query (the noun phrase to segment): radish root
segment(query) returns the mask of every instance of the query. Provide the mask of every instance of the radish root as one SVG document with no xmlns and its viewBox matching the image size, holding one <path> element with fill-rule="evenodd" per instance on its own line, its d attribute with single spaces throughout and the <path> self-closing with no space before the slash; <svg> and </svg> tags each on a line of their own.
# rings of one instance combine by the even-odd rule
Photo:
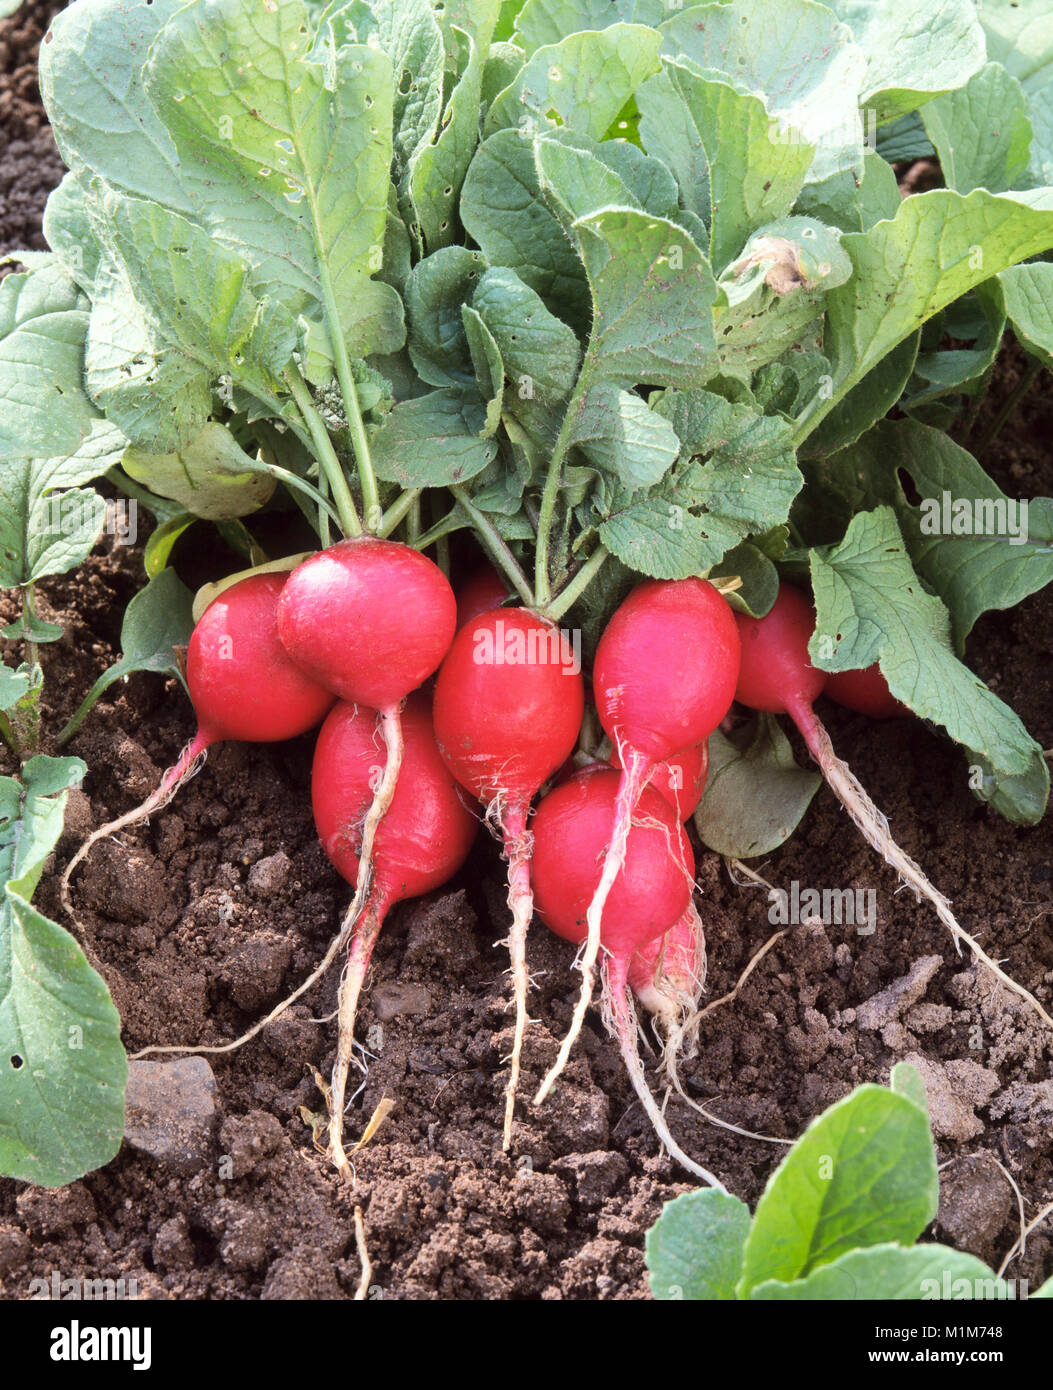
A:
<svg viewBox="0 0 1053 1390">
<path fill-rule="evenodd" d="M 614 825 L 610 843 L 605 854 L 601 878 L 587 912 L 588 934 L 580 964 L 583 975 L 582 985 L 570 1026 L 563 1040 L 556 1060 L 542 1082 L 534 1098 L 534 1105 L 541 1104 L 566 1066 L 570 1053 L 579 1034 L 593 994 L 596 964 L 601 943 L 602 913 L 613 884 L 624 863 L 628 838 L 632 823 L 632 815 L 653 768 L 653 764 L 637 753 L 627 750 L 615 806 Z"/>
<path fill-rule="evenodd" d="M 199 730 L 192 741 L 185 747 L 176 763 L 165 772 L 159 785 L 139 806 L 95 830 L 84 842 L 66 867 L 60 882 L 60 897 L 65 910 L 73 922 L 79 926 L 72 904 L 70 885 L 73 874 L 99 840 L 108 838 L 126 828 L 147 819 L 168 804 L 179 789 L 198 772 L 203 764 L 208 748 L 214 740 Z"/>
<path fill-rule="evenodd" d="M 526 829 L 526 812 L 522 802 L 509 807 L 503 821 L 503 837 L 508 866 L 508 905 L 513 915 L 508 940 L 511 964 L 515 1009 L 515 1029 L 509 1076 L 506 1085 L 502 1148 L 506 1153 L 511 1147 L 515 1105 L 520 1073 L 523 1042 L 529 1019 L 527 1004 L 529 975 L 526 958 L 526 937 L 533 915 L 533 897 L 530 879 L 530 866 L 532 851 L 532 837 Z"/>
<path fill-rule="evenodd" d="M 373 901 L 373 848 L 377 831 L 394 798 L 404 753 L 399 703 L 379 711 L 378 722 L 386 753 L 384 769 L 363 825 L 355 897 L 346 917 L 342 935 L 348 919 L 359 916 L 364 905 L 364 914 L 352 938 L 347 964 L 341 978 L 338 995 L 338 1049 L 333 1071 L 330 1104 L 329 1155 L 342 1176 L 351 1180 L 352 1175 L 343 1144 L 344 1101 L 348 1071 L 353 1057 L 354 1028 L 358 1002 L 374 945 L 380 930 L 388 903 L 385 894 Z"/>
<path fill-rule="evenodd" d="M 713 1174 L 690 1158 L 677 1143 L 670 1131 L 664 1115 L 649 1088 L 636 1043 L 636 1017 L 627 982 L 627 962 L 609 957 L 606 963 L 603 1001 L 605 1022 L 618 1041 L 623 1060 L 636 1093 L 666 1151 L 689 1172 L 717 1190 L 726 1191 L 725 1187 Z"/>
<path fill-rule="evenodd" d="M 1027 1002 L 1052 1029 L 1053 1019 L 1033 995 L 1004 972 L 1001 968 L 960 925 L 952 912 L 949 900 L 939 892 L 916 863 L 891 837 L 887 819 L 871 800 L 846 763 L 836 755 L 825 727 L 808 706 L 800 705 L 789 710 L 826 781 L 854 821 L 863 836 L 915 893 L 917 898 L 928 900 L 953 937 L 959 955 L 962 941 L 967 944 L 975 956 L 1009 989 Z"/>
</svg>

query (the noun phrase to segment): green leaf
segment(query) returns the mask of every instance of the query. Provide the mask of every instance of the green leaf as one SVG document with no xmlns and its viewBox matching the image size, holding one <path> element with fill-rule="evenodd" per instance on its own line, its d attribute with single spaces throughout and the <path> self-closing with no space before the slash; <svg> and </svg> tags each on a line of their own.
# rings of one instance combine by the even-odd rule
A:
<svg viewBox="0 0 1053 1390">
<path fill-rule="evenodd" d="M 877 1086 L 863 1085 L 814 1120 L 771 1177 L 758 1204 L 746 1247 L 740 1297 L 768 1280 L 794 1281 L 854 1250 L 892 1242 L 911 1244 L 936 1214 L 938 1195 L 936 1156 L 926 1116 L 912 1100 Z"/>
<path fill-rule="evenodd" d="M 1053 580 L 1053 500 L 1038 497 L 1025 504 L 1007 497 L 971 455 L 942 432 L 911 420 L 883 421 L 861 437 L 851 449 L 829 461 L 828 478 L 851 502 L 853 510 L 887 501 L 894 507 L 916 572 L 938 595 L 950 612 L 955 643 L 959 652 L 977 619 L 987 611 L 1012 607 Z M 900 472 L 908 474 L 920 499 L 919 505 L 910 504 L 899 483 Z"/>
<path fill-rule="evenodd" d="M 15 707 L 29 692 L 32 680 L 31 669 L 25 662 L 15 671 L 0 662 L 0 712 L 5 712 Z"/>
<path fill-rule="evenodd" d="M 624 488 L 631 490 L 651 487 L 665 476 L 679 454 L 680 442 L 668 420 L 650 409 L 637 393 L 620 390 L 608 383 L 600 383 L 589 392 L 575 421 L 571 438 L 593 466 L 617 478 Z"/>
<path fill-rule="evenodd" d="M 465 178 L 460 209 L 463 225 L 491 265 L 509 268 L 542 299 L 550 312 L 583 332 L 589 323 L 589 292 L 582 264 L 558 219 L 546 205 L 540 191 L 532 137 L 518 130 L 503 130 L 485 140 L 477 150 Z"/>
<path fill-rule="evenodd" d="M 850 1251 L 809 1274 L 807 1278 L 789 1283 L 767 1281 L 750 1290 L 751 1301 L 915 1301 L 947 1298 L 1004 1299 L 1010 1294 L 1004 1281 L 975 1256 L 935 1243 L 908 1248 L 885 1242 L 866 1249 Z"/>
<path fill-rule="evenodd" d="M 950 393 L 973 393 L 980 389 L 999 351 L 1006 322 L 1004 297 L 999 276 L 983 282 L 967 295 L 951 304 L 943 314 L 930 321 L 924 335 L 939 329 L 963 343 L 972 342 L 972 347 L 943 348 L 939 346 L 919 353 L 902 407 L 913 412 Z"/>
<path fill-rule="evenodd" d="M 183 447 L 206 423 L 212 408 L 211 373 L 177 347 L 165 342 L 156 323 L 135 297 L 127 271 L 115 256 L 106 255 L 98 266 L 85 354 L 85 379 L 90 396 L 131 442 L 156 451 L 170 451 Z"/>
<path fill-rule="evenodd" d="M 678 191 L 676 182 L 667 166 L 622 139 L 599 142 L 580 132 L 560 130 L 534 138 L 535 158 L 546 197 L 573 242 L 575 221 L 608 207 L 635 208 L 674 221 L 678 219 Z"/>
<path fill-rule="evenodd" d="M 468 305 L 462 305 L 462 319 L 469 346 L 476 384 L 485 403 L 485 424 L 481 432 L 487 439 L 495 434 L 501 422 L 504 386 L 504 366 L 498 346 L 486 323 L 475 309 Z"/>
<path fill-rule="evenodd" d="M 554 44 L 571 34 L 586 30 L 603 29 L 615 23 L 623 22 L 656 27 L 665 17 L 664 0 L 526 0 L 516 20 L 515 42 L 529 55 L 541 47 Z"/>
<path fill-rule="evenodd" d="M 50 266 L 29 274 L 11 274 L 0 282 L 0 460 L 34 455 L 49 456 L 73 452 L 87 436 L 97 412 L 85 393 L 83 382 L 84 344 L 89 319 L 79 289 L 60 266 Z"/>
<path fill-rule="evenodd" d="M 727 552 L 720 562 L 709 571 L 710 579 L 736 577 L 741 580 L 741 587 L 727 594 L 726 598 L 732 608 L 758 618 L 765 616 L 776 600 L 779 584 L 778 572 L 772 560 L 758 544 L 743 542 Z M 780 535 L 784 551 L 789 528 L 783 526 L 772 529 L 771 536 Z"/>
<path fill-rule="evenodd" d="M 920 335 L 916 333 L 906 338 L 884 357 L 843 396 L 837 405 L 802 442 L 798 455 L 803 459 L 822 458 L 850 445 L 887 414 L 900 398 L 910 379 L 917 360 Z M 832 377 L 827 376 L 821 388 L 828 392 L 833 390 Z"/>
<path fill-rule="evenodd" d="M 1036 745 L 1025 772 L 1017 775 L 997 774 L 990 761 L 969 749 L 972 760 L 970 771 L 979 768 L 981 782 L 978 787 L 970 777 L 970 788 L 977 799 L 990 805 L 999 814 L 1012 823 L 1027 826 L 1035 825 L 1042 819 L 1048 802 L 1050 787 L 1050 771 L 1047 759 Z"/>
<path fill-rule="evenodd" d="M 90 170 L 118 189 L 192 215 L 193 205 L 183 186 L 179 158 L 173 142 L 143 87 L 142 69 L 150 44 L 184 0 L 152 0 L 149 5 L 120 0 L 92 0 L 91 4 L 72 5 L 55 15 L 47 42 L 40 47 L 40 85 L 49 120 L 64 161 L 71 170 Z"/>
<path fill-rule="evenodd" d="M 818 624 L 808 647 L 812 662 L 822 670 L 862 669 L 878 661 L 893 694 L 921 717 L 943 726 L 954 740 L 988 758 L 1000 773 L 1022 774 L 1028 769 L 1037 747 L 1016 715 L 953 655 L 949 616 L 941 600 L 925 591 L 908 558 L 893 508 L 885 506 L 855 515 L 841 544 L 811 551 L 811 572 Z"/>
<path fill-rule="evenodd" d="M 1026 265 L 1013 266 L 1003 271 L 999 277 L 1004 292 L 1006 313 L 1016 336 L 1027 353 L 1043 363 L 1047 369 L 1053 370 L 1053 265 L 1045 261 Z"/>
<path fill-rule="evenodd" d="M 702 842 L 713 851 L 729 857 L 743 859 L 769 853 L 787 840 L 800 822 L 822 780 L 820 775 L 797 766 L 790 744 L 773 715 L 758 714 L 730 738 L 717 729 L 709 738 L 709 772 L 703 797 L 693 819 Z"/>
<path fill-rule="evenodd" d="M 866 60 L 847 30 L 825 6 L 800 0 L 768 0 L 762 7 L 747 0 L 735 0 L 731 3 L 698 5 L 675 13 L 661 27 L 664 55 L 684 58 L 711 74 L 719 74 L 765 100 L 770 114 L 797 131 L 806 143 L 816 148 L 810 177 L 818 181 L 840 168 L 854 168 L 861 174 L 863 156 L 862 129 L 858 109 Z"/>
<path fill-rule="evenodd" d="M 712 308 L 717 290 L 709 264 L 690 236 L 673 222 L 634 210 L 611 208 L 575 222 L 593 299 L 593 331 L 585 367 L 592 381 L 603 380 L 628 388 L 638 384 L 677 386 L 699 385 L 710 374 L 715 354 Z"/>
<path fill-rule="evenodd" d="M 105 502 L 93 490 L 80 486 L 104 474 L 111 458 L 96 448 L 97 441 L 90 436 L 83 449 L 61 458 L 0 460 L 0 588 L 14 588 L 51 574 L 62 574 L 83 562 L 101 536 L 106 513 Z M 100 432 L 102 439 L 112 443 L 113 434 L 104 426 Z"/>
<path fill-rule="evenodd" d="M 177 501 L 196 516 L 217 521 L 247 515 L 263 506 L 275 490 L 274 479 L 256 468 L 255 460 L 244 453 L 226 427 L 214 422 L 208 424 L 183 451 L 166 454 L 150 454 L 129 445 L 122 459 L 123 469 L 132 479 L 160 495 Z"/>
<path fill-rule="evenodd" d="M 458 202 L 466 173 L 478 143 L 482 77 L 485 58 L 484 47 L 476 36 L 456 28 L 455 33 L 467 56 L 442 118 L 442 122 L 434 143 L 424 146 L 413 158 L 409 173 L 409 194 L 424 244 L 429 252 L 451 244 L 456 238 Z"/>
<path fill-rule="evenodd" d="M 818 402 L 797 432 L 802 439 L 877 362 L 928 319 L 977 284 L 1013 264 L 1053 245 L 1053 204 L 1043 192 L 998 197 L 979 190 L 965 197 L 945 189 L 905 198 L 895 218 L 875 225 L 869 232 L 847 234 L 841 242 L 853 261 L 854 274 L 847 284 L 831 291 L 826 298 L 827 326 L 824 348 L 833 363 L 834 391 L 828 402 Z"/>
<path fill-rule="evenodd" d="M 496 97 L 485 116 L 484 132 L 487 136 L 503 128 L 516 127 L 534 133 L 557 126 L 571 127 L 601 140 L 643 80 L 658 69 L 659 34 L 643 25 L 618 23 L 604 29 L 575 33 L 533 52 L 511 85 Z"/>
<path fill-rule="evenodd" d="M 510 384 L 505 408 L 531 435 L 551 445 L 557 436 L 564 408 L 576 382 L 581 354 L 576 336 L 569 326 L 549 313 L 539 295 L 506 267 L 491 267 L 481 276 L 471 305 L 486 324 L 500 352 Z"/>
<path fill-rule="evenodd" d="M 916 1067 L 908 1063 L 897 1063 L 891 1068 L 889 1086 L 894 1093 L 902 1095 L 916 1104 L 928 1116 L 929 1112 L 927 1092 L 922 1078 Z"/>
<path fill-rule="evenodd" d="M 70 736 L 103 693 L 119 679 L 137 671 L 145 671 L 175 677 L 186 686 L 178 652 L 187 648 L 193 627 L 192 608 L 193 596 L 172 569 L 161 569 L 130 601 L 125 612 L 121 630 L 121 657 L 98 678 L 64 733 L 66 737 Z"/>
<path fill-rule="evenodd" d="M 86 770 L 80 759 L 36 756 L 24 765 L 21 782 L 9 777 L 0 779 L 0 880 L 4 883 L 0 922 L 0 1172 L 17 1179 L 47 1186 L 59 1186 L 108 1161 L 118 1150 L 123 1129 L 123 1092 L 127 1066 L 120 1040 L 120 1022 L 102 978 L 90 968 L 75 940 L 29 904 L 46 860 L 60 835 L 68 786 L 78 783 Z"/>
<path fill-rule="evenodd" d="M 661 1214 L 646 1236 L 646 1259 L 652 1296 L 659 1300 L 733 1300 L 740 1275 L 750 1220 L 749 1208 L 741 1200 L 729 1194 L 711 1188 L 685 1194 L 666 1204 Z"/>
<path fill-rule="evenodd" d="M 931 142 L 926 133 L 920 111 L 915 111 L 879 128 L 876 138 L 876 154 L 889 164 L 910 163 L 918 159 L 933 157 L 935 152 Z"/>
<path fill-rule="evenodd" d="M 985 60 L 985 41 L 972 0 L 931 0 L 920 14 L 913 0 L 832 0 L 831 9 L 851 27 L 852 35 L 868 59 L 860 102 L 876 112 L 878 123 L 891 121 L 910 113 L 933 94 L 961 87 Z"/>
<path fill-rule="evenodd" d="M 661 71 L 642 85 L 637 98 L 641 114 L 640 133 L 646 148 L 667 163 L 679 181 L 685 206 L 710 222 L 710 263 L 720 271 L 742 248 L 752 231 L 789 214 L 812 162 L 814 149 L 791 133 L 775 130 L 763 101 L 724 81 L 703 78 L 686 67 L 666 60 Z"/>
<path fill-rule="evenodd" d="M 978 8 L 980 21 L 986 33 L 988 58 L 1003 64 L 1009 73 L 1020 82 L 1029 101 L 1029 114 L 1033 132 L 1030 173 L 1034 184 L 1053 184 L 1053 14 L 1045 0 L 984 0 Z"/>
<path fill-rule="evenodd" d="M 189 512 L 180 511 L 157 526 L 151 533 L 144 550 L 144 566 L 147 576 L 151 579 L 164 572 L 174 547 L 182 535 L 198 519 Z"/>
<path fill-rule="evenodd" d="M 486 259 L 479 253 L 460 246 L 451 246 L 439 250 L 418 262 L 406 284 L 406 306 L 410 331 L 408 347 L 415 368 L 424 381 L 434 386 L 461 386 L 473 380 L 472 361 L 461 315 L 462 304 L 471 300 L 473 288 L 486 269 Z"/>
<path fill-rule="evenodd" d="M 946 185 L 964 195 L 979 187 L 996 194 L 1019 186 L 1028 166 L 1032 133 L 1027 99 L 1021 86 L 1000 63 L 987 62 L 961 89 L 944 94 L 926 104 L 920 114 L 938 157 Z"/>
<path fill-rule="evenodd" d="M 398 483 L 403 488 L 453 485 L 474 477 L 493 459 L 497 446 L 493 439 L 481 437 L 486 425 L 485 407 L 476 392 L 445 387 L 395 406 L 372 439 L 373 465 L 380 480 Z"/>
<path fill-rule="evenodd" d="M 402 304 L 392 287 L 369 278 L 382 265 L 392 156 L 392 61 L 378 48 L 346 43 L 320 63 L 304 57 L 310 45 L 310 13 L 301 0 L 248 8 L 239 0 L 218 0 L 178 9 L 155 39 L 143 74 L 148 94 L 160 109 L 177 148 L 183 181 L 214 241 L 251 265 L 257 294 L 280 302 L 295 316 L 303 312 L 314 325 L 319 351 L 338 324 L 351 356 L 393 352 L 403 343 Z M 251 98 L 247 98 L 244 74 L 251 71 Z"/>
<path fill-rule="evenodd" d="M 88 205 L 89 200 L 83 185 L 74 174 L 68 172 L 48 197 L 43 216 L 43 231 L 47 243 L 58 256 L 70 277 L 87 293 L 91 293 L 102 252 L 92 224 Z"/>
</svg>

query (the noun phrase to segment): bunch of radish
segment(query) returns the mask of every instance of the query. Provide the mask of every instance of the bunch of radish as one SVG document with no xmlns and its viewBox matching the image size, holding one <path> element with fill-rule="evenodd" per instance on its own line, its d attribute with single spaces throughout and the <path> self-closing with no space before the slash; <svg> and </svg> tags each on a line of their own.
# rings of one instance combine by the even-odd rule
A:
<svg viewBox="0 0 1053 1390">
<path fill-rule="evenodd" d="M 209 746 L 226 739 L 269 742 L 296 736 L 321 723 L 313 760 L 312 797 L 315 824 L 328 859 L 355 891 L 339 930 L 316 972 L 249 1034 L 221 1047 L 153 1050 L 227 1051 L 252 1037 L 346 953 L 338 994 L 338 1040 L 330 1090 L 329 1155 L 342 1174 L 350 1173 L 342 1126 L 358 1008 L 378 933 L 393 904 L 437 889 L 462 867 L 482 819 L 500 840 L 507 863 L 510 955 L 515 1021 L 504 1103 L 503 1146 L 511 1145 L 529 1003 L 526 940 L 534 911 L 553 932 L 579 947 L 582 984 L 569 1028 L 533 1102 L 541 1105 L 567 1063 L 589 1007 L 600 965 L 602 1016 L 619 1047 L 635 1091 L 667 1151 L 707 1184 L 720 1182 L 679 1147 L 649 1087 L 639 1053 L 634 999 L 652 1015 L 667 1081 L 679 1091 L 678 1059 L 695 1048 L 706 961 L 704 930 L 694 898 L 695 858 L 683 826 L 702 797 L 708 764 L 707 741 L 736 700 L 753 709 L 790 714 L 824 775 L 868 840 L 952 930 L 995 968 L 957 925 L 947 901 L 891 838 L 886 821 L 834 750 L 812 706 L 822 691 L 878 718 L 903 713 L 877 669 L 832 678 L 811 666 L 807 651 L 815 617 L 808 598 L 785 583 L 764 619 L 733 612 L 722 592 L 704 578 L 641 582 L 611 616 L 595 650 L 592 701 L 606 740 L 594 749 L 583 674 L 566 634 L 540 610 L 513 605 L 502 577 L 485 566 L 456 597 L 440 567 L 410 545 L 361 534 L 309 556 L 288 573 L 255 573 L 224 588 L 205 610 L 191 637 L 186 672 L 199 732 L 142 806 L 94 832 L 67 867 L 61 890 L 69 908 L 71 876 L 95 842 L 159 810 L 199 765 Z"/>
</svg>

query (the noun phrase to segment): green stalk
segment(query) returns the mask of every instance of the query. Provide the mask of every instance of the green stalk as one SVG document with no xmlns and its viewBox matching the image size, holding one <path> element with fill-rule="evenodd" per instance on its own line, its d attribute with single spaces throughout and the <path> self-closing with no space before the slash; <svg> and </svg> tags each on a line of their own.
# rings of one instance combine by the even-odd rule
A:
<svg viewBox="0 0 1053 1390">
<path fill-rule="evenodd" d="M 494 561 L 503 572 L 528 607 L 536 608 L 537 602 L 524 575 L 511 551 L 489 518 L 475 506 L 463 488 L 455 485 L 449 489 L 472 521 L 480 540 Z"/>
<path fill-rule="evenodd" d="M 31 581 L 23 588 L 23 620 L 31 630 L 35 627 L 37 619 L 35 604 L 35 587 Z M 33 640 L 26 638 L 26 660 L 31 667 L 39 664 L 38 644 Z"/>
<path fill-rule="evenodd" d="M 1035 360 L 1022 375 L 1016 386 L 1005 400 L 995 417 L 982 434 L 971 452 L 979 455 L 991 444 L 1001 429 L 1024 397 L 1043 368 L 1043 364 Z"/>
<path fill-rule="evenodd" d="M 461 529 L 463 524 L 458 517 L 458 509 L 456 506 L 448 513 L 411 542 L 414 548 L 423 552 L 456 530 Z"/>
<path fill-rule="evenodd" d="M 18 754 L 18 747 L 12 727 L 5 713 L 0 712 L 0 736 L 14 754 Z"/>
<path fill-rule="evenodd" d="M 562 466 L 576 420 L 589 385 L 587 361 L 579 374 L 578 380 L 565 412 L 549 461 L 538 518 L 535 560 L 535 590 L 539 607 L 545 610 L 552 597 L 549 564 L 550 535 L 561 479 Z"/>
<path fill-rule="evenodd" d="M 290 366 L 285 372 L 285 379 L 310 432 L 316 457 L 329 485 L 345 536 L 355 537 L 363 535 L 363 529 L 345 476 L 327 430 L 312 401 L 308 387 L 295 366 Z"/>
<path fill-rule="evenodd" d="M 376 534 L 381 537 L 387 537 L 393 532 L 405 517 L 416 509 L 418 521 L 417 530 L 419 535 L 419 499 L 423 489 L 419 488 L 405 490 L 399 497 L 384 513 L 380 523 L 376 530 Z"/>
<path fill-rule="evenodd" d="M 558 594 L 540 611 L 555 623 L 567 612 L 586 590 L 599 572 L 608 557 L 609 551 L 600 543 L 587 560 Z"/>
</svg>

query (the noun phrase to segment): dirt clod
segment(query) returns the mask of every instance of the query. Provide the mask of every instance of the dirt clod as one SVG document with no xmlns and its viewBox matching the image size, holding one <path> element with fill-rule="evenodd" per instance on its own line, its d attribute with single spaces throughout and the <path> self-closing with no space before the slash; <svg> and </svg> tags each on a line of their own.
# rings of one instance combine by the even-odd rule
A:
<svg viewBox="0 0 1053 1390">
<path fill-rule="evenodd" d="M 180 1171 L 195 1172 L 208 1160 L 217 1109 L 217 1088 L 211 1066 L 203 1057 L 189 1057 L 168 1062 L 136 1061 L 130 1063 L 126 1099 L 126 1142 L 132 1147 Z"/>
</svg>

